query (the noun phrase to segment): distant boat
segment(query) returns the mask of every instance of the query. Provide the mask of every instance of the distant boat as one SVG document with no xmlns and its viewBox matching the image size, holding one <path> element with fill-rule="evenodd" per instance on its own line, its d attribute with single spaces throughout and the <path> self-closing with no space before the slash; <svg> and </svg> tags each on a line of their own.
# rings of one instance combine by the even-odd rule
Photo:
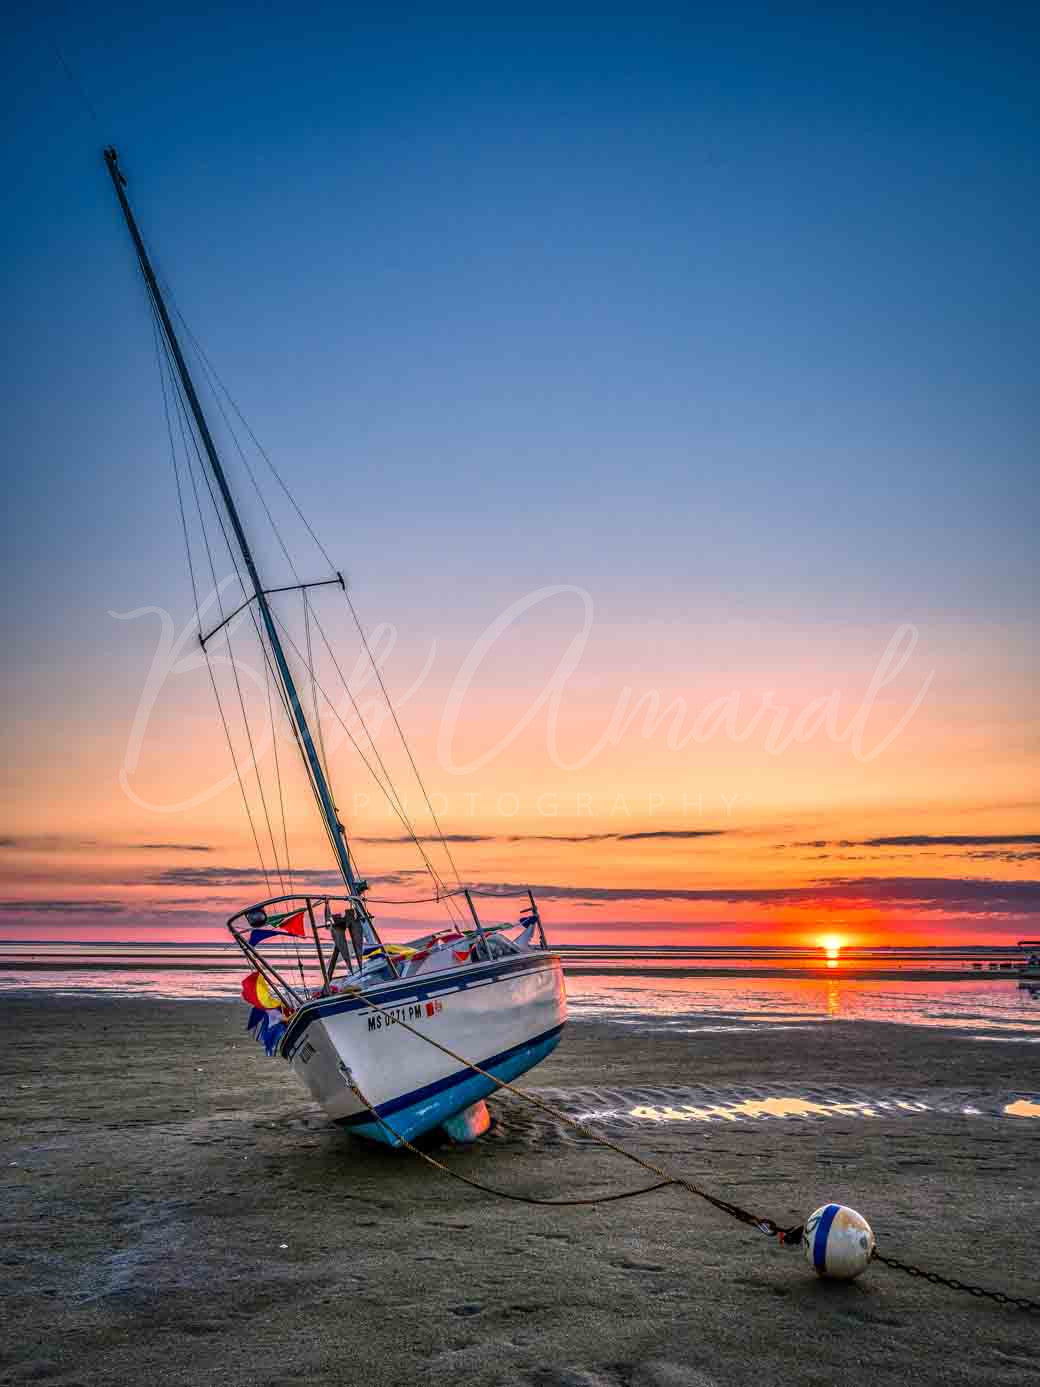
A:
<svg viewBox="0 0 1040 1387">
<path fill-rule="evenodd" d="M 1032 951 L 1019 968 L 1018 973 L 1021 984 L 1032 989 L 1040 986 L 1040 940 L 1024 940 L 1018 942 L 1018 949 Z"/>
<path fill-rule="evenodd" d="M 486 1129 L 489 1120 L 483 1100 L 500 1085 L 534 1067 L 556 1047 L 567 1016 L 561 958 L 549 949 L 533 894 L 515 923 L 490 926 L 481 922 L 469 890 L 438 892 L 456 912 L 450 927 L 398 945 L 383 942 L 367 900 L 368 884 L 360 877 L 339 815 L 328 773 L 306 716 L 270 600 L 273 594 L 344 581 L 341 576 L 272 590 L 262 582 L 246 532 L 160 288 L 128 202 L 115 148 L 106 148 L 104 158 L 135 249 L 155 317 L 158 341 L 174 388 L 180 421 L 190 429 L 200 469 L 204 457 L 221 502 L 212 502 L 248 578 L 242 608 L 260 617 L 256 626 L 343 882 L 343 891 L 308 890 L 269 897 L 234 914 L 227 925 L 252 970 L 242 987 L 251 1008 L 249 1024 L 271 1053 L 285 1059 L 330 1117 L 368 1138 L 395 1145 L 443 1125 L 457 1139 L 469 1139 Z M 284 959 L 286 944 L 310 947 L 308 966 L 315 983 L 288 981 Z M 204 649 L 219 627 L 201 639 Z"/>
</svg>

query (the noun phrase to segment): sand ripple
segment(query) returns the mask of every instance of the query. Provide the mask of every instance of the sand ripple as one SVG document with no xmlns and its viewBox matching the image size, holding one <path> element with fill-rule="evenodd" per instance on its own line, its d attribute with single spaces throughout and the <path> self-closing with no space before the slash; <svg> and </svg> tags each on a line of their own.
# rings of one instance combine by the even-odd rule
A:
<svg viewBox="0 0 1040 1387">
<path fill-rule="evenodd" d="M 650 1086 L 634 1088 L 531 1089 L 537 1096 L 599 1132 L 616 1135 L 637 1130 L 681 1124 L 737 1124 L 766 1121 L 816 1122 L 836 1119 L 876 1121 L 952 1117 L 968 1120 L 1040 1117 L 1040 1095 L 1013 1093 L 980 1095 L 976 1089 L 874 1092 L 831 1086 L 793 1091 L 761 1088 Z M 584 1144 L 585 1138 L 568 1125 L 508 1094 L 500 1094 L 492 1101 L 497 1123 L 491 1138 L 541 1146 Z"/>
</svg>

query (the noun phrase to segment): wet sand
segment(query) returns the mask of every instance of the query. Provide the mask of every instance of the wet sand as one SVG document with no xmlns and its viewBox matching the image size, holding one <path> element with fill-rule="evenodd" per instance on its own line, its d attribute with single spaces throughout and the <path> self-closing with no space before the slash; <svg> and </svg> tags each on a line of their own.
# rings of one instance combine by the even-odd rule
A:
<svg viewBox="0 0 1040 1387">
<path fill-rule="evenodd" d="M 800 1258 L 677 1189 L 599 1208 L 541 1209 L 491 1199 L 432 1171 L 409 1154 L 369 1147 L 328 1124 L 280 1062 L 268 1060 L 244 1033 L 239 1004 L 6 999 L 0 1014 L 3 1096 L 0 1158 L 6 1231 L 0 1253 L 0 1381 L 66 1384 L 400 1384 L 439 1379 L 541 1387 L 710 1387 L 714 1384 L 1012 1383 L 1040 1381 L 1037 1318 L 931 1286 L 877 1265 L 851 1286 L 819 1282 Z M 666 1036 L 582 1021 L 571 1024 L 557 1053 L 524 1082 L 575 1112 L 599 1112 L 605 1130 L 711 1190 L 786 1224 L 831 1198 L 854 1205 L 870 1218 L 884 1251 L 963 1278 L 1037 1298 L 1038 1121 L 1005 1115 L 1008 1104 L 1038 1097 L 1036 1045 L 973 1039 L 970 1032 L 851 1022 Z M 497 1128 L 472 1149 L 438 1149 L 447 1164 L 488 1183 L 544 1197 L 604 1193 L 645 1183 L 644 1172 L 508 1098 L 493 1101 Z M 734 1103 L 787 1097 L 810 1099 L 823 1113 L 791 1118 L 722 1116 Z"/>
</svg>

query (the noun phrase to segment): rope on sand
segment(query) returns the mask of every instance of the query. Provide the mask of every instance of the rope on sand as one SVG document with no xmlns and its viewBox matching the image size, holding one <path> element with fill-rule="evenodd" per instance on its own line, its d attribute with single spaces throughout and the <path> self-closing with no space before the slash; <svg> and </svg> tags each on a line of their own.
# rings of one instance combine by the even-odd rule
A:
<svg viewBox="0 0 1040 1387">
<path fill-rule="evenodd" d="M 579 1198 L 541 1198 L 498 1189 L 454 1170 L 398 1133 L 363 1092 L 349 1068 L 344 1067 L 347 1083 L 357 1099 L 372 1115 L 378 1124 L 399 1144 L 442 1173 L 484 1193 L 510 1201 L 543 1206 L 587 1206 L 639 1197 L 674 1185 L 788 1247 L 802 1243 L 804 1225 L 782 1228 L 771 1218 L 758 1216 L 701 1188 L 603 1135 L 535 1094 L 497 1076 L 397 1016 L 394 1022 L 464 1066 L 574 1129 L 594 1143 L 611 1150 L 661 1178 L 651 1185 L 612 1194 Z M 1029 1312 L 1040 1313 L 1040 1302 L 966 1283 L 880 1254 L 874 1248 L 872 1260 L 935 1284 Z M 378 1012 L 386 1010 L 358 988 L 343 989 Z"/>
</svg>

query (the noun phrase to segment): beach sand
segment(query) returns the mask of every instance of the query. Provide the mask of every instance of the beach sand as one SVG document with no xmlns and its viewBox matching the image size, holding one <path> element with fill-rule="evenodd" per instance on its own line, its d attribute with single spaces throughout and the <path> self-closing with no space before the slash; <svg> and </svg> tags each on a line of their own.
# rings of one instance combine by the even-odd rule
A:
<svg viewBox="0 0 1040 1387">
<path fill-rule="evenodd" d="M 221 1003 L 23 998 L 2 1003 L 4 1237 L 0 1253 L 0 1381 L 66 1384 L 404 1384 L 440 1381 L 561 1387 L 707 1387 L 717 1384 L 1009 1383 L 1040 1381 L 1037 1317 L 926 1284 L 875 1264 L 854 1284 L 820 1283 L 801 1258 L 678 1189 L 595 1208 L 543 1209 L 491 1199 L 435 1172 L 411 1155 L 368 1146 L 328 1124 L 281 1062 L 271 1060 L 243 1033 L 243 1007 Z M 871 1220 L 883 1251 L 960 1278 L 1037 1298 L 1038 1121 L 1003 1114 L 1004 1105 L 1040 1090 L 1034 1045 L 973 1039 L 970 1032 L 851 1022 L 674 1035 L 580 1021 L 569 1025 L 557 1054 L 522 1082 L 577 1112 L 601 1112 L 604 1130 L 724 1197 L 790 1225 L 829 1199 L 852 1204 Z M 604 1193 L 648 1182 L 642 1170 L 510 1099 L 495 1099 L 496 1130 L 471 1149 L 437 1148 L 447 1164 L 490 1184 L 545 1197 Z M 655 1122 L 629 1114 L 784 1095 L 818 1099 L 827 1116 Z M 829 1106 L 841 1100 L 909 1103 L 863 1116 Z"/>
</svg>

